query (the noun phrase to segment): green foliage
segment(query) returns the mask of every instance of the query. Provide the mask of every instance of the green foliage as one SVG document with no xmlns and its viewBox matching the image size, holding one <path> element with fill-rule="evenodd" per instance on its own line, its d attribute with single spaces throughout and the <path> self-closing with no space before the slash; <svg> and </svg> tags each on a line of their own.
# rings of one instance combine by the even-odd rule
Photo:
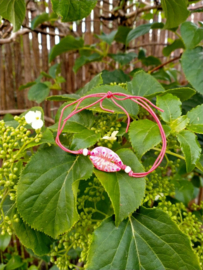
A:
<svg viewBox="0 0 203 270">
<path fill-rule="evenodd" d="M 79 49 L 83 47 L 84 41 L 82 38 L 75 38 L 71 35 L 69 35 L 67 36 L 61 40 L 58 44 L 53 47 L 52 48 L 49 55 L 49 62 L 50 62 L 55 59 L 56 56 L 61 54 L 61 53 L 73 50 L 75 50 Z"/>
<path fill-rule="evenodd" d="M 85 17 L 88 16 L 91 11 L 95 6 L 97 2 L 97 0 L 81 0 L 77 1 L 71 0 L 64 0 L 60 1 L 56 0 L 51 0 L 52 2 L 54 12 L 58 14 L 58 15 L 62 17 L 62 21 L 64 22 L 68 22 L 73 21 L 80 20 Z"/>
<path fill-rule="evenodd" d="M 132 181 L 132 178 L 123 172 L 117 172 L 113 174 L 108 175 L 108 173 L 96 170 L 95 169 L 95 174 L 105 189 L 112 203 L 114 209 L 115 217 L 115 225 L 118 226 L 122 220 L 136 210 L 141 203 L 144 196 L 145 186 L 145 182 L 144 178 L 135 179 L 135 181 Z M 145 171 L 143 167 L 134 153 L 128 149 L 122 149 L 117 152 L 121 158 L 124 163 L 131 167 L 133 171 L 141 172 Z"/>
<path fill-rule="evenodd" d="M 164 92 L 165 91 L 161 84 L 155 79 L 150 75 L 142 71 L 136 72 L 133 78 L 132 81 L 127 83 L 127 88 L 129 92 L 133 95 L 137 95 L 141 96 L 150 97 L 154 96 L 158 93 Z"/>
<path fill-rule="evenodd" d="M 31 28 L 34 29 L 39 25 L 43 23 L 44 22 L 49 20 L 49 14 L 47 13 L 43 13 L 39 15 L 38 15 L 32 20 L 31 24 Z"/>
<path fill-rule="evenodd" d="M 142 120 L 134 121 L 133 121 L 130 126 L 129 132 L 129 136 L 132 146 L 139 158 L 140 158 L 149 150 L 160 143 L 161 142 L 161 138 L 159 129 L 157 124 L 154 122 L 147 119 Z M 166 135 L 169 135 L 170 131 L 171 130 L 169 126 L 164 126 L 164 129 L 166 133 Z"/>
<path fill-rule="evenodd" d="M 105 220 L 93 235 L 93 239 L 91 244 L 88 258 L 87 269 L 93 270 L 102 269 L 120 269 L 122 266 L 122 269 L 159 269 L 166 268 L 174 269 L 178 268 L 193 269 L 195 270 L 200 269 L 197 258 L 192 251 L 190 243 L 186 235 L 182 233 L 170 218 L 162 211 L 158 209 L 147 209 L 142 207 L 138 212 L 122 222 L 118 227 L 115 226 L 112 218 Z M 100 260 L 97 259 L 99 255 Z M 173 258 L 171 261 L 171 255 Z"/>
<path fill-rule="evenodd" d="M 36 84 L 32 86 L 29 90 L 28 95 L 28 99 L 32 101 L 32 100 L 38 102 L 36 103 L 41 103 L 49 94 L 50 90 L 48 86 L 44 83 L 36 83 Z"/>
<path fill-rule="evenodd" d="M 193 132 L 203 134 L 203 113 L 202 115 L 203 109 L 203 105 L 199 105 L 187 113 L 187 117 L 189 118 L 189 124 L 187 128 L 188 129 Z"/>
<path fill-rule="evenodd" d="M 187 21 L 182 24 L 180 28 L 182 38 L 185 44 L 187 50 L 188 49 L 192 49 L 197 45 L 199 44 L 202 39 L 203 41 L 203 27 L 200 27 L 200 28 L 195 24 L 191 22 Z"/>
<path fill-rule="evenodd" d="M 13 25 L 13 27 L 14 31 L 15 31 L 19 30 L 21 26 L 24 19 L 26 10 L 25 1 L 23 0 L 13 0 L 9 1 L 5 0 L 0 0 L 0 16 L 10 21 Z"/>
<path fill-rule="evenodd" d="M 168 0 L 161 0 L 161 2 L 165 15 L 165 16 L 167 19 L 165 26 L 166 29 L 170 29 L 178 27 L 179 25 L 180 24 L 186 20 L 189 15 L 189 11 L 187 9 L 187 1 L 185 0 L 174 1 Z"/>
<path fill-rule="evenodd" d="M 203 48 L 201 47 L 197 47 L 193 49 L 187 49 L 183 54 L 181 60 L 182 67 L 185 75 L 187 79 L 191 84 L 199 93 L 203 94 L 203 83 L 202 79 L 203 61 Z"/>
<path fill-rule="evenodd" d="M 33 228 L 43 232 L 53 237 L 56 237 L 60 234 L 70 229 L 77 220 L 78 216 L 76 209 L 76 190 L 72 189 L 73 183 L 82 179 L 86 179 L 91 176 L 93 167 L 90 161 L 86 157 L 73 156 L 66 153 L 57 147 L 48 147 L 40 150 L 37 154 L 33 156 L 31 160 L 24 170 L 19 181 L 17 193 L 17 205 L 19 213 L 28 224 Z M 33 167 L 39 168 L 34 173 L 30 173 Z M 80 166 L 80 172 L 78 169 Z"/>
<path fill-rule="evenodd" d="M 164 56 L 168 56 L 174 51 L 177 49 L 181 48 L 185 48 L 183 41 L 180 39 L 176 39 L 174 42 L 163 49 L 163 54 Z"/>
</svg>

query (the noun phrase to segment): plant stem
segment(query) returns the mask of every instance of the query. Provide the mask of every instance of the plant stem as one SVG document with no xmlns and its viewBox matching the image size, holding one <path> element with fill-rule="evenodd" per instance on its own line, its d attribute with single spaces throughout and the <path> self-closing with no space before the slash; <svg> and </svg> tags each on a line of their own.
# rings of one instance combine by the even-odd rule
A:
<svg viewBox="0 0 203 270">
<path fill-rule="evenodd" d="M 165 153 L 171 155 L 175 156 L 183 160 L 185 160 L 185 158 L 181 155 L 175 153 L 168 150 L 167 149 Z M 152 148 L 153 150 L 161 152 L 160 151 L 162 150 L 158 148 Z"/>
</svg>

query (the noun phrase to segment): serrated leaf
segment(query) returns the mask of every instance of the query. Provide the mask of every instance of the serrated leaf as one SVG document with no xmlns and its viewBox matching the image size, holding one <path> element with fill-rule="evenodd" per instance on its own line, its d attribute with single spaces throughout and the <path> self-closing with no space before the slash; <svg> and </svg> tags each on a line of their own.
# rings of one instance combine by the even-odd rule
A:
<svg viewBox="0 0 203 270">
<path fill-rule="evenodd" d="M 25 17 L 26 9 L 25 1 L 23 0 L 9 0 L 11 1 L 4 0 L 0 0 L 0 16 L 1 16 L 5 19 L 9 20 L 12 23 L 14 32 L 15 32 L 20 29 L 21 26 Z"/>
<path fill-rule="evenodd" d="M 197 45 L 198 45 L 203 38 L 203 30 L 202 26 L 200 29 L 195 23 L 188 21 L 182 24 L 180 28 L 182 38 L 185 44 L 187 50 L 188 49 L 192 49 Z"/>
<path fill-rule="evenodd" d="M 38 15 L 32 20 L 31 25 L 32 30 L 36 28 L 36 27 L 44 22 L 49 20 L 49 14 L 47 13 L 43 13 L 39 15 Z"/>
<path fill-rule="evenodd" d="M 101 134 L 99 133 L 96 134 L 95 131 L 86 129 L 87 130 L 84 130 L 80 133 L 78 133 L 74 134 L 72 142 L 71 147 L 72 150 L 76 150 L 80 149 L 87 148 L 97 143 L 101 136 Z"/>
<path fill-rule="evenodd" d="M 136 28 L 131 30 L 128 34 L 126 40 L 126 44 L 127 44 L 132 40 L 139 37 L 140 36 L 145 34 L 148 33 L 151 28 L 152 24 L 150 23 L 146 24 L 145 24 L 137 26 Z"/>
<path fill-rule="evenodd" d="M 166 122 L 171 122 L 177 118 L 181 116 L 181 104 L 182 104 L 179 98 L 169 93 L 169 94 L 164 95 L 162 96 L 158 96 L 157 99 L 157 106 L 165 111 L 163 112 L 159 112 L 160 115 L 162 119 Z"/>
<path fill-rule="evenodd" d="M 113 92 L 111 93 L 118 92 L 124 93 L 127 94 L 131 94 L 125 90 L 121 87 L 120 86 L 104 85 L 105 86 L 100 86 L 87 93 L 89 96 L 89 94 L 98 93 L 106 93 L 109 91 Z M 130 100 L 118 101 L 116 99 L 116 102 L 120 105 L 126 109 L 129 114 L 135 116 L 138 114 L 138 109 L 139 111 L 138 105 L 134 103 L 134 102 Z M 114 111 L 114 113 L 120 113 L 124 114 L 123 110 L 121 109 L 117 106 L 109 99 L 106 98 L 102 103 L 104 108 L 110 109 Z M 83 107 L 88 105 L 91 104 L 99 99 L 98 97 L 94 98 L 91 97 L 82 101 L 80 107 Z M 101 109 L 99 104 L 97 104 L 91 107 L 87 109 L 90 110 L 101 112 L 106 112 Z"/>
<path fill-rule="evenodd" d="M 161 84 L 152 76 L 142 71 L 136 72 L 133 78 L 132 81 L 127 83 L 127 88 L 129 92 L 133 95 L 149 97 L 156 95 L 156 93 L 164 92 L 165 90 Z"/>
<path fill-rule="evenodd" d="M 32 101 L 37 101 L 35 102 L 40 103 L 46 99 L 46 98 L 49 94 L 50 90 L 48 86 L 44 83 L 40 83 L 42 82 L 34 84 L 29 90 L 28 93 L 28 99 Z"/>
<path fill-rule="evenodd" d="M 187 113 L 187 117 L 188 117 L 190 121 L 188 127 L 187 125 L 187 129 L 188 129 L 196 133 L 198 133 L 203 134 L 203 105 L 199 105 Z"/>
<path fill-rule="evenodd" d="M 129 52 L 131 53 L 123 53 L 111 54 L 107 55 L 109 56 L 115 61 L 121 64 L 121 65 L 125 65 L 129 63 L 135 58 L 137 57 L 137 54 L 133 52 Z"/>
<path fill-rule="evenodd" d="M 196 164 L 200 158 L 201 150 L 201 148 L 197 139 L 196 135 L 190 131 L 184 130 L 185 131 L 181 131 L 178 135 L 177 133 L 177 138 L 180 144 L 181 148 L 182 151 L 185 157 L 187 172 L 191 172 L 194 168 Z"/>
<path fill-rule="evenodd" d="M 60 16 L 62 16 L 62 21 L 65 22 L 76 21 L 80 20 L 85 17 L 88 16 L 91 11 L 95 6 L 97 2 L 97 0 L 77 0 L 79 1 L 71 0 L 60 0 L 62 1 L 55 0 L 51 0 L 53 7 L 54 12 L 58 14 Z"/>
<path fill-rule="evenodd" d="M 175 39 L 173 43 L 165 47 L 164 47 L 162 52 L 164 56 L 169 56 L 172 52 L 176 50 L 176 49 L 185 48 L 183 41 L 180 39 Z"/>
<path fill-rule="evenodd" d="M 181 116 L 176 119 L 170 123 L 171 131 L 171 133 L 178 133 L 184 129 L 185 129 L 188 123 L 189 123 L 189 119 L 188 117 L 184 115 L 185 116 Z"/>
<path fill-rule="evenodd" d="M 59 235 L 69 230 L 77 220 L 78 216 L 76 208 L 76 202 L 77 190 L 75 186 L 72 186 L 75 181 L 82 179 L 86 179 L 90 177 L 93 170 L 93 166 L 91 162 L 87 157 L 68 154 L 60 149 L 61 148 L 53 146 L 51 147 L 47 147 L 40 150 L 35 154 L 22 172 L 17 188 L 17 205 L 18 211 L 25 222 L 26 222 L 33 228 L 43 232 L 55 238 Z"/>
<path fill-rule="evenodd" d="M 13 226 L 15 233 L 19 239 L 22 244 L 27 248 L 28 248 L 32 249 L 35 254 L 41 256 L 49 253 L 50 251 L 50 247 L 53 241 L 48 235 L 46 235 L 43 233 L 33 229 L 28 225 L 20 218 L 19 217 L 19 221 L 13 223 Z"/>
<path fill-rule="evenodd" d="M 108 270 L 120 269 L 125 270 L 161 270 L 168 269 L 200 270 L 199 262 L 191 247 L 191 243 L 186 235 L 182 233 L 168 215 L 159 209 L 149 209 L 141 207 L 138 213 L 137 213 L 125 220 L 117 227 L 115 226 L 112 218 L 109 218 L 102 222 L 101 226 L 95 230 L 90 247 L 86 268 L 89 270 L 99 270 L 103 269 Z"/>
<path fill-rule="evenodd" d="M 169 29 L 175 28 L 179 26 L 180 24 L 186 20 L 189 15 L 189 11 L 187 9 L 187 0 L 177 0 L 179 1 L 173 0 L 161 0 L 161 4 L 165 14 L 165 16 L 167 20 L 164 28 Z"/>
<path fill-rule="evenodd" d="M 160 96 L 163 96 L 169 93 L 171 93 L 173 95 L 178 97 L 181 101 L 182 102 L 189 99 L 194 95 L 196 94 L 196 91 L 194 89 L 187 87 L 182 87 L 180 88 L 169 89 L 165 91 L 166 92 L 160 94 Z"/>
<path fill-rule="evenodd" d="M 181 58 L 181 64 L 186 78 L 191 84 L 199 93 L 203 94 L 203 82 L 202 78 L 203 62 L 203 47 L 197 47 L 193 49 L 186 49 Z"/>
<path fill-rule="evenodd" d="M 182 107 L 184 114 L 185 114 L 189 111 L 196 107 L 197 106 L 202 104 L 202 97 L 203 99 L 202 95 L 196 92 L 196 94 L 194 95 L 189 99 L 183 102 Z"/>
<path fill-rule="evenodd" d="M 50 62 L 58 55 L 63 54 L 61 53 L 69 51 L 73 50 L 77 50 L 83 47 L 84 43 L 84 40 L 81 38 L 75 38 L 71 35 L 68 35 L 60 41 L 57 45 L 53 46 L 50 52 L 49 57 L 49 62 Z M 58 0 L 57 1 L 58 3 Z"/>
<path fill-rule="evenodd" d="M 96 37 L 97 37 L 105 42 L 109 45 L 111 45 L 117 32 L 117 30 L 112 31 L 111 33 L 107 34 L 103 33 L 100 35 L 96 35 Z"/>
<path fill-rule="evenodd" d="M 133 121 L 130 126 L 129 131 L 129 136 L 132 146 L 136 153 L 138 157 L 139 158 L 140 158 L 148 151 L 161 142 L 161 137 L 159 129 L 157 124 L 147 119 L 142 120 L 134 121 Z M 167 137 L 169 135 L 171 130 L 169 126 L 165 125 L 163 127 Z"/>
<path fill-rule="evenodd" d="M 77 91 L 76 90 L 76 94 L 82 96 L 84 95 L 92 89 L 102 84 L 103 84 L 103 80 L 100 72 L 99 74 L 98 74 L 89 82 L 81 89 Z"/>
<path fill-rule="evenodd" d="M 112 203 L 114 210 L 116 220 L 115 222 L 117 227 L 120 223 L 120 222 L 139 207 L 141 203 L 145 193 L 145 178 L 133 178 L 124 172 L 108 173 L 100 171 L 95 169 L 94 173 L 97 177 L 105 189 Z M 131 167 L 134 172 L 144 172 L 144 169 L 140 162 L 134 153 L 129 149 L 120 149 L 117 153 L 125 164 Z"/>
</svg>

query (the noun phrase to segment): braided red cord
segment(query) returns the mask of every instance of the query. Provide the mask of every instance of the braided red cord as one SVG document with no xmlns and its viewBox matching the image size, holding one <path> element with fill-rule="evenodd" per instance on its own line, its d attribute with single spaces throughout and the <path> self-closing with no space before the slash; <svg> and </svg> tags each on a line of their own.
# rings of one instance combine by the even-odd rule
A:
<svg viewBox="0 0 203 270">
<path fill-rule="evenodd" d="M 62 109 L 61 114 L 59 120 L 58 129 L 56 138 L 56 142 L 59 147 L 65 151 L 74 154 L 83 154 L 83 148 L 76 151 L 69 150 L 61 144 L 59 137 L 62 132 L 65 125 L 68 120 L 74 115 L 99 103 L 102 110 L 112 113 L 115 111 L 107 109 L 103 107 L 102 103 L 105 98 L 110 98 L 114 104 L 124 111 L 127 116 L 128 121 L 127 122 L 126 132 L 128 131 L 130 123 L 130 117 L 128 113 L 122 106 L 118 104 L 115 100 L 124 100 L 129 99 L 141 106 L 152 115 L 158 125 L 160 132 L 162 140 L 162 148 L 160 153 L 155 162 L 151 168 L 148 172 L 139 173 L 135 173 L 132 171 L 129 172 L 129 176 L 136 177 L 143 177 L 147 175 L 153 171 L 159 166 L 163 159 L 166 149 L 166 138 L 165 133 L 159 119 L 150 106 L 151 106 L 160 111 L 163 112 L 163 110 L 159 108 L 147 99 L 143 97 L 139 96 L 135 96 L 129 95 L 122 93 L 117 92 L 113 93 L 109 91 L 108 93 L 102 93 L 92 94 L 82 97 L 76 101 L 73 102 L 67 105 Z M 78 108 L 82 101 L 86 99 L 92 97 L 98 97 L 101 98 L 91 104 L 79 109 Z M 62 116 L 63 117 L 64 110 L 72 105 L 77 104 L 75 108 L 68 116 L 68 117 L 63 120 L 63 123 L 61 127 Z M 123 164 L 123 165 L 115 163 L 122 169 L 125 170 L 127 166 Z M 87 155 L 91 155 L 91 151 L 88 150 Z M 116 97 L 120 95 L 122 97 Z"/>
</svg>

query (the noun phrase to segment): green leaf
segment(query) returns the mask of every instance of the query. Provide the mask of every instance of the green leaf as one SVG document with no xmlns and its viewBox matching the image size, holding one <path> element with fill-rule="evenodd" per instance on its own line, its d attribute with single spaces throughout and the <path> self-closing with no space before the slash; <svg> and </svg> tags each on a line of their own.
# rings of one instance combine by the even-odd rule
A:
<svg viewBox="0 0 203 270">
<path fill-rule="evenodd" d="M 168 56 L 174 51 L 177 49 L 183 48 L 184 50 L 185 46 L 182 40 L 180 39 L 176 39 L 173 43 L 165 47 L 162 52 L 164 56 Z"/>
<path fill-rule="evenodd" d="M 182 24 L 180 28 L 182 38 L 185 44 L 187 50 L 188 49 L 192 49 L 197 45 L 198 45 L 203 38 L 203 28 L 198 28 L 198 26 L 194 23 L 187 21 Z"/>
<path fill-rule="evenodd" d="M 140 36 L 145 34 L 148 33 L 151 28 L 152 24 L 150 23 L 142 25 L 141 25 L 130 31 L 127 36 L 126 43 L 127 44 L 132 40 L 139 37 Z"/>
<path fill-rule="evenodd" d="M 171 79 L 168 73 L 162 68 L 157 71 L 152 73 L 151 75 L 158 80 L 167 81 L 171 82 Z"/>
<path fill-rule="evenodd" d="M 74 134 L 72 142 L 71 147 L 72 150 L 76 150 L 80 149 L 87 148 L 93 145 L 100 139 L 101 135 L 102 134 L 98 133 L 96 135 L 95 131 L 90 130 L 86 129 L 87 130 L 84 130 L 80 133 L 78 133 Z"/>
<path fill-rule="evenodd" d="M 55 79 L 56 77 L 60 72 L 60 67 L 61 67 L 59 63 L 58 63 L 56 64 L 55 64 L 50 67 L 48 72 L 51 77 Z"/>
<path fill-rule="evenodd" d="M 125 220 L 117 227 L 115 226 L 112 218 L 106 219 L 94 232 L 88 256 L 86 268 L 89 270 L 98 270 L 102 269 L 109 270 L 119 269 L 126 270 L 163 270 L 168 269 L 201 270 L 197 257 L 192 250 L 191 243 L 186 235 L 179 230 L 177 226 L 166 213 L 158 209 L 149 209 L 141 207 L 139 212 Z"/>
<path fill-rule="evenodd" d="M 180 116 L 181 116 L 181 102 L 179 98 L 169 93 L 167 94 L 162 96 L 158 96 L 157 99 L 157 106 L 165 111 L 163 112 L 159 112 L 160 115 L 162 119 L 166 122 L 171 122 Z"/>
<path fill-rule="evenodd" d="M 4 0 L 0 0 L 0 16 L 1 16 L 5 19 L 9 20 L 12 23 L 14 32 L 15 32 L 20 29 L 21 26 L 25 17 L 26 9 L 25 1 L 23 0 L 9 0 L 11 1 Z"/>
<path fill-rule="evenodd" d="M 89 82 L 81 89 L 76 92 L 76 94 L 80 95 L 81 96 L 85 95 L 88 92 L 92 89 L 102 84 L 103 84 L 103 80 L 100 72 L 99 74 L 98 74 Z"/>
<path fill-rule="evenodd" d="M 178 180 L 172 180 L 173 185 L 174 183 L 175 191 L 175 196 L 174 196 L 177 200 L 182 202 L 187 206 L 190 201 L 195 198 L 194 195 L 194 187 L 192 183 L 186 180 L 182 180 L 176 181 Z"/>
<path fill-rule="evenodd" d="M 60 41 L 57 45 L 53 46 L 50 52 L 49 57 L 49 62 L 51 62 L 56 56 L 68 51 L 75 50 L 77 50 L 83 47 L 84 43 L 84 40 L 81 38 L 75 38 L 71 35 L 68 35 Z M 57 1 L 58 3 L 58 0 Z"/>
<path fill-rule="evenodd" d="M 115 223 L 117 227 L 122 220 L 137 209 L 140 205 L 144 196 L 145 192 L 145 178 L 133 178 L 124 172 L 108 173 L 100 171 L 95 169 L 95 174 L 105 189 L 112 203 L 114 209 L 115 217 Z M 134 172 L 144 172 L 144 169 L 140 162 L 134 153 L 129 149 L 120 149 L 117 153 L 125 164 L 131 167 Z"/>
<path fill-rule="evenodd" d="M 0 270 L 4 270 L 6 266 L 6 264 L 0 264 Z"/>
<path fill-rule="evenodd" d="M 188 123 L 189 123 L 189 119 L 188 117 L 184 115 L 185 116 L 181 116 L 176 119 L 170 123 L 171 131 L 171 133 L 178 133 L 184 129 L 185 129 Z"/>
<path fill-rule="evenodd" d="M 62 95 L 56 95 L 47 97 L 47 100 L 58 101 L 73 101 L 80 98 L 80 96 L 76 94 L 64 94 Z"/>
<path fill-rule="evenodd" d="M 74 182 L 82 179 L 86 179 L 90 177 L 93 170 L 93 166 L 90 160 L 86 157 L 67 154 L 58 147 L 47 147 L 40 150 L 35 154 L 22 172 L 17 188 L 17 205 L 18 211 L 25 222 L 27 222 L 32 228 L 43 232 L 55 238 L 59 235 L 69 230 L 78 219 L 76 207 L 77 188 L 76 185 L 72 186 Z"/>
<path fill-rule="evenodd" d="M 203 82 L 202 78 L 203 62 L 203 47 L 197 47 L 193 49 L 187 49 L 183 54 L 181 60 L 182 67 L 187 80 L 191 83 L 191 84 L 199 93 L 203 94 Z"/>
<path fill-rule="evenodd" d="M 31 25 L 31 29 L 33 30 L 39 25 L 46 21 L 49 21 L 49 14 L 47 13 L 43 13 L 39 15 L 38 15 L 32 20 Z"/>
<path fill-rule="evenodd" d="M 123 26 L 119 26 L 116 34 L 114 38 L 114 40 L 121 43 L 126 44 L 126 39 L 128 34 L 132 29 L 129 27 Z"/>
<path fill-rule="evenodd" d="M 194 95 L 189 99 L 183 102 L 182 107 L 184 114 L 185 114 L 189 111 L 194 108 L 198 105 L 201 105 L 202 103 L 202 95 L 196 92 L 196 94 Z"/>
<path fill-rule="evenodd" d="M 188 129 L 196 133 L 198 133 L 203 134 L 203 105 L 199 105 L 187 113 L 187 116 L 190 120 L 189 124 L 187 128 Z"/>
<path fill-rule="evenodd" d="M 181 148 L 182 151 L 185 157 L 186 165 L 187 172 L 191 172 L 194 168 L 196 164 L 200 158 L 201 150 L 199 143 L 195 134 L 189 131 L 185 130 L 183 131 L 181 131 L 178 135 L 177 133 L 177 138 L 180 144 Z"/>
<path fill-rule="evenodd" d="M 124 83 L 128 81 L 130 81 L 130 77 L 120 69 L 117 69 L 113 71 L 103 70 L 102 73 L 103 84 L 109 84 L 113 82 L 120 83 Z"/>
<path fill-rule="evenodd" d="M 127 88 L 129 92 L 133 95 L 149 97 L 155 96 L 157 93 L 164 92 L 165 90 L 161 84 L 152 76 L 148 74 L 143 71 L 136 72 L 133 78 L 132 81 L 127 83 Z"/>
<path fill-rule="evenodd" d="M 108 44 L 109 45 L 111 45 L 117 32 L 117 30 L 116 30 L 112 31 L 112 32 L 108 34 L 102 33 L 102 35 L 96 35 L 96 37 L 102 40 Z"/>
<path fill-rule="evenodd" d="M 161 142 L 161 137 L 158 125 L 154 122 L 151 121 L 147 119 L 142 120 L 134 121 L 133 121 L 130 126 L 129 131 L 129 136 L 132 146 L 136 153 L 138 157 L 139 158 L 140 158 L 148 151 Z M 169 126 L 165 125 L 163 127 L 167 137 L 170 133 L 170 129 L 171 130 Z"/>
<path fill-rule="evenodd" d="M 41 83 L 37 83 L 30 88 L 28 94 L 28 99 L 32 101 L 37 101 L 35 102 L 40 103 L 46 99 L 46 98 L 49 94 L 50 90 L 48 86 L 44 83 L 43 83 L 39 82 Z"/>
<path fill-rule="evenodd" d="M 19 89 L 19 90 L 23 90 L 30 87 L 31 86 L 35 85 L 36 83 L 34 80 L 33 82 L 29 82 L 26 84 L 20 86 Z"/>
<path fill-rule="evenodd" d="M 82 66 L 88 63 L 96 61 L 100 61 L 102 58 L 102 56 L 98 53 L 94 53 L 88 56 L 83 55 L 76 59 L 73 67 L 73 71 L 76 73 Z"/>
<path fill-rule="evenodd" d="M 119 86 L 111 85 L 103 85 L 105 86 L 100 86 L 94 89 L 87 93 L 87 94 L 100 93 L 106 93 L 109 91 L 113 92 L 111 93 L 118 92 L 127 94 L 131 94 L 126 90 Z M 139 108 L 137 104 L 130 100 L 126 100 L 122 101 L 115 101 L 120 105 L 131 115 L 136 116 L 138 113 Z M 117 106 L 109 99 L 105 99 L 102 104 L 104 108 L 110 109 L 114 111 L 114 113 L 120 113 L 124 114 L 123 110 Z M 80 106 L 81 108 L 90 104 L 91 104 L 99 99 L 100 98 L 97 97 L 93 98 L 89 98 L 83 101 L 82 102 Z M 100 107 L 99 103 L 87 109 L 90 110 L 91 110 L 99 112 L 105 112 Z"/>
<path fill-rule="evenodd" d="M 31 266 L 27 269 L 30 270 L 39 270 L 38 267 L 37 267 L 34 265 Z"/>
<path fill-rule="evenodd" d="M 196 91 L 194 89 L 187 87 L 182 87 L 180 88 L 169 89 L 165 91 L 166 92 L 160 94 L 160 96 L 163 96 L 169 93 L 171 93 L 173 95 L 178 97 L 181 101 L 182 102 L 189 99 L 194 95 L 196 94 Z"/>
<path fill-rule="evenodd" d="M 137 57 L 137 54 L 133 52 L 129 52 L 131 53 L 123 53 L 111 54 L 107 55 L 112 58 L 114 61 L 118 62 L 122 65 L 125 65 L 130 63 L 133 59 Z"/>
<path fill-rule="evenodd" d="M 21 257 L 17 255 L 13 255 L 9 261 L 8 262 L 5 269 L 7 270 L 11 270 L 16 269 L 22 266 L 24 263 L 21 258 Z"/>
<path fill-rule="evenodd" d="M 64 132 L 73 133 L 80 133 L 88 129 L 93 125 L 94 121 L 94 117 L 92 113 L 92 112 L 85 110 L 87 111 L 82 111 L 74 115 L 67 121 L 65 126 L 63 130 Z M 69 104 L 68 102 L 63 104 L 62 104 L 58 110 L 55 119 L 56 123 L 48 128 L 52 130 L 53 131 L 57 131 L 58 129 L 58 124 L 61 113 L 61 111 L 65 106 Z M 73 108 L 73 105 L 67 108 L 66 108 L 63 114 L 62 121 L 71 113 L 74 107 Z"/>
<path fill-rule="evenodd" d="M 60 16 L 62 16 L 62 21 L 64 22 L 77 21 L 82 19 L 87 16 L 88 16 L 91 11 L 95 6 L 97 2 L 97 0 L 77 0 L 79 1 L 71 0 L 60 0 L 62 1 L 55 0 L 51 0 L 53 7 L 54 12 L 58 14 Z"/>
<path fill-rule="evenodd" d="M 1 251 L 5 251 L 5 250 L 8 246 L 10 242 L 11 238 L 11 236 L 7 233 L 6 233 L 3 235 L 0 234 L 0 249 Z"/>
<path fill-rule="evenodd" d="M 165 16 L 167 20 L 164 28 L 169 29 L 175 28 L 179 26 L 180 24 L 186 20 L 189 15 L 189 11 L 187 9 L 187 4 L 188 4 L 187 0 L 177 0 L 179 1 L 173 0 L 161 0 L 161 4 L 165 14 Z"/>
<path fill-rule="evenodd" d="M 161 64 L 161 62 L 159 58 L 153 56 L 150 56 L 146 57 L 141 60 L 143 65 L 148 66 L 157 66 Z"/>
<path fill-rule="evenodd" d="M 53 240 L 47 235 L 46 235 L 43 233 L 33 229 L 28 225 L 26 223 L 25 224 L 21 218 L 19 218 L 19 222 L 14 222 L 13 225 L 15 233 L 19 239 L 22 244 L 27 248 L 28 248 L 32 249 L 35 254 L 41 256 L 49 253 L 50 251 L 50 245 L 52 244 Z"/>
</svg>

